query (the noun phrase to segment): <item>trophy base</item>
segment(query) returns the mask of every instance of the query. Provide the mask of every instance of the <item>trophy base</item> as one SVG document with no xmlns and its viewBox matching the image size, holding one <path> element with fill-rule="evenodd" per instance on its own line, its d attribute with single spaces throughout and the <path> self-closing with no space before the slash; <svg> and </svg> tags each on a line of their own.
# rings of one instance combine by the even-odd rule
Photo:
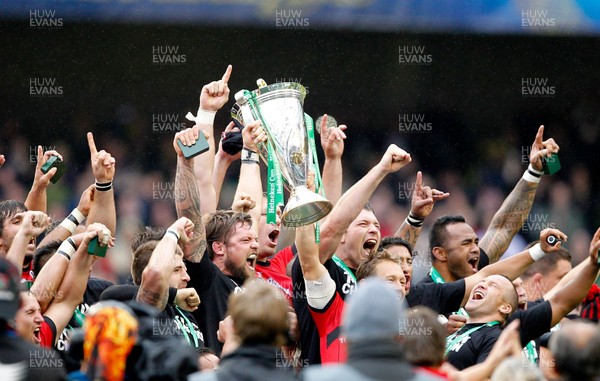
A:
<svg viewBox="0 0 600 381">
<path fill-rule="evenodd" d="M 307 189 L 304 185 L 294 188 L 281 216 L 282 224 L 286 227 L 298 227 L 308 225 L 316 222 L 328 215 L 333 207 L 332 203 L 320 195 Z"/>
</svg>

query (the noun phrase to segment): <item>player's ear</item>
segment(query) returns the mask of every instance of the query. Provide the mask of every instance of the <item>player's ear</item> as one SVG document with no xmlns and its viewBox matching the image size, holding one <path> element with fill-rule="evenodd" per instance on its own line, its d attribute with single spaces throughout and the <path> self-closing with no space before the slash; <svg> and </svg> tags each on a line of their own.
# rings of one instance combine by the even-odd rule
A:
<svg viewBox="0 0 600 381">
<path fill-rule="evenodd" d="M 432 249 L 432 254 L 436 260 L 444 262 L 447 261 L 447 254 L 446 250 L 441 247 L 437 246 Z"/>
<path fill-rule="evenodd" d="M 215 255 L 216 256 L 220 256 L 224 255 L 224 253 L 225 243 L 216 241 L 212 243 L 212 248 Z"/>
</svg>

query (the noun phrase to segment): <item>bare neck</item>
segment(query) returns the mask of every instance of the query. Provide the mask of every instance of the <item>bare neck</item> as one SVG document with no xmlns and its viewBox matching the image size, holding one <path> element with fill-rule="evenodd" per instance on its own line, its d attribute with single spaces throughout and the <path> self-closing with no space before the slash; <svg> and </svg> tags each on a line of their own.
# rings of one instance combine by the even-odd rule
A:
<svg viewBox="0 0 600 381">
<path fill-rule="evenodd" d="M 446 264 L 438 261 L 433 264 L 433 266 L 441 276 L 443 278 L 446 283 L 451 282 L 458 280 L 450 273 Z"/>
</svg>

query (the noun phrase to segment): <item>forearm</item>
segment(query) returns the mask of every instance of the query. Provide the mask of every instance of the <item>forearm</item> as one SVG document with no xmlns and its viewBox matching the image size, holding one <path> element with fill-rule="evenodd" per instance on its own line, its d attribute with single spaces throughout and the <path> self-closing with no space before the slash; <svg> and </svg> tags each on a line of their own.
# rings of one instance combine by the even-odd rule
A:
<svg viewBox="0 0 600 381">
<path fill-rule="evenodd" d="M 263 199 L 262 192 L 262 183 L 259 163 L 249 162 L 245 162 L 243 161 L 241 165 L 238 186 L 236 190 L 235 199 L 238 199 L 241 194 L 244 194 L 251 197 L 256 204 L 254 208 L 250 209 L 248 212 L 252 218 L 252 229 L 258 234 L 259 225 L 262 209 L 262 203 Z"/>
<path fill-rule="evenodd" d="M 41 211 L 45 213 L 47 208 L 47 196 L 46 187 L 39 186 L 34 183 L 32 186 L 24 203 L 28 210 L 37 211 Z"/>
<path fill-rule="evenodd" d="M 96 190 L 94 194 L 94 201 L 91 206 L 86 223 L 89 225 L 96 222 L 105 225 L 110 230 L 113 235 L 116 233 L 116 213 L 114 193 L 114 188 L 107 191 L 100 191 Z"/>
<path fill-rule="evenodd" d="M 194 175 L 194 165 L 192 160 L 188 160 L 183 157 L 178 157 L 175 185 L 176 203 L 176 208 L 178 217 L 188 217 L 194 224 L 194 236 L 187 244 L 184 249 L 185 258 L 191 262 L 200 262 L 206 249 L 206 235 L 202 219 L 200 200 L 200 196 Z"/>
<path fill-rule="evenodd" d="M 194 174 L 197 181 L 198 192 L 203 196 L 201 207 L 201 212 L 202 214 L 214 212 L 217 208 L 217 193 L 213 185 L 213 173 L 212 169 L 214 164 L 211 160 L 205 157 L 209 155 L 209 153 L 205 153 L 194 158 Z"/>
<path fill-rule="evenodd" d="M 169 230 L 157 245 L 154 250 L 148 263 L 142 274 L 142 279 L 137 297 L 138 301 L 145 303 L 154 307 L 161 311 L 165 308 L 168 299 L 169 279 L 170 275 L 175 267 L 174 254 L 176 251 L 177 241 L 173 233 Z"/>
<path fill-rule="evenodd" d="M 212 175 L 212 188 L 213 186 L 215 204 L 213 210 L 209 210 L 209 212 L 215 211 L 217 207 L 219 202 L 221 189 L 228 169 L 232 162 L 231 160 L 226 160 L 228 159 L 222 156 L 227 154 L 220 155 L 218 152 L 215 158 L 213 170 Z M 209 207 L 204 207 L 204 214 Z"/>
<path fill-rule="evenodd" d="M 87 247 L 81 244 L 68 266 L 63 280 L 54 299 L 44 314 L 52 319 L 56 326 L 57 332 L 61 332 L 65 328 L 73 314 L 74 310 L 82 301 L 87 286 L 90 270 L 94 260 L 92 255 L 87 254 Z"/>
<path fill-rule="evenodd" d="M 32 237 L 28 237 L 27 235 L 20 231 L 19 230 L 13 239 L 11 246 L 7 252 L 6 259 L 13 264 L 19 269 L 22 269 L 24 262 L 25 255 L 27 247 Z"/>
<path fill-rule="evenodd" d="M 599 267 L 589 259 L 583 260 L 586 264 L 573 279 L 564 287 L 556 292 L 549 300 L 552 307 L 552 326 L 558 324 L 563 317 L 564 317 L 576 307 L 578 306 L 585 297 L 598 275 Z"/>
<path fill-rule="evenodd" d="M 36 297 L 40 305 L 42 313 L 44 313 L 58 291 L 59 286 L 61 285 L 69 264 L 69 260 L 63 255 L 57 252 L 49 259 L 35 279 L 31 291 Z"/>
<path fill-rule="evenodd" d="M 67 239 L 67 238 L 71 236 L 71 232 L 62 226 L 58 225 L 52 230 L 47 234 L 46 234 L 42 240 L 36 247 L 41 247 L 51 242 L 56 241 L 63 241 Z"/>
<path fill-rule="evenodd" d="M 295 239 L 298 255 L 298 259 L 302 268 L 303 277 L 307 280 L 312 281 L 320 279 L 327 271 L 320 261 L 318 252 L 319 248 L 315 242 L 314 225 L 308 225 L 296 229 L 296 241 Z"/>
<path fill-rule="evenodd" d="M 422 227 L 415 227 L 408 223 L 406 219 L 405 219 L 397 230 L 394 235 L 397 237 L 401 238 L 408 242 L 414 248 L 417 242 L 419 236 L 422 230 Z"/>
<path fill-rule="evenodd" d="M 528 249 L 522 252 L 500 261 L 485 267 L 478 272 L 483 278 L 491 275 L 501 274 L 513 280 L 520 276 L 534 261 Z"/>
<path fill-rule="evenodd" d="M 562 289 L 580 274 L 581 271 L 589 264 L 587 259 L 578 264 L 575 268 L 573 268 L 549 291 L 543 295 L 543 300 L 550 300 L 556 293 Z"/>
<path fill-rule="evenodd" d="M 194 174 L 198 185 L 199 191 L 203 196 L 203 202 L 201 206 L 201 213 L 207 213 L 215 211 L 217 207 L 216 191 L 213 186 L 213 168 L 215 164 L 215 153 L 214 128 L 213 123 L 204 122 L 196 124 L 199 129 L 198 133 L 201 134 L 205 131 L 208 135 L 207 141 L 209 146 L 208 151 L 194 158 Z"/>
<path fill-rule="evenodd" d="M 529 182 L 521 178 L 512 191 L 507 197 L 500 208 L 494 216 L 486 232 L 480 241 L 479 245 L 487 254 L 491 263 L 497 262 L 502 255 L 506 250 L 515 234 L 519 231 L 529 215 L 535 196 L 536 191 L 539 183 Z"/>
<path fill-rule="evenodd" d="M 319 246 L 319 255 L 322 264 L 333 255 L 346 229 L 362 209 L 369 200 L 372 194 L 381 181 L 385 178 L 386 173 L 377 167 L 369 171 L 366 175 L 347 191 L 342 195 L 323 225 L 321 231 L 321 238 Z"/>
<path fill-rule="evenodd" d="M 342 163 L 341 158 L 326 158 L 323 166 L 322 183 L 327 199 L 335 205 L 342 195 L 343 179 Z"/>
</svg>

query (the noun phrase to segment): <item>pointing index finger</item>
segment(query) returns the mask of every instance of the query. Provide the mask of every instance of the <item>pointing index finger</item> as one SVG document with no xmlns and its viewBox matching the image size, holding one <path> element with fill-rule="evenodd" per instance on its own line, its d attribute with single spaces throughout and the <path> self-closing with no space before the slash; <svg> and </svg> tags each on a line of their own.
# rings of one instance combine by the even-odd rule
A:
<svg viewBox="0 0 600 381">
<path fill-rule="evenodd" d="M 93 134 L 90 132 L 88 132 L 87 135 L 88 144 L 90 151 L 90 153 L 95 154 L 98 152 L 94 141 Z"/>
<path fill-rule="evenodd" d="M 228 65 L 228 66 L 222 78 L 222 81 L 226 84 L 227 84 L 232 72 L 232 65 Z"/>
<path fill-rule="evenodd" d="M 423 184 L 422 179 L 422 172 L 420 171 L 418 171 L 416 177 L 415 185 L 417 190 L 419 190 L 421 189 Z"/>
<path fill-rule="evenodd" d="M 535 142 L 533 142 L 537 145 L 542 145 L 543 143 L 543 137 L 544 127 L 542 124 L 539 128 L 535 138 Z"/>
</svg>

